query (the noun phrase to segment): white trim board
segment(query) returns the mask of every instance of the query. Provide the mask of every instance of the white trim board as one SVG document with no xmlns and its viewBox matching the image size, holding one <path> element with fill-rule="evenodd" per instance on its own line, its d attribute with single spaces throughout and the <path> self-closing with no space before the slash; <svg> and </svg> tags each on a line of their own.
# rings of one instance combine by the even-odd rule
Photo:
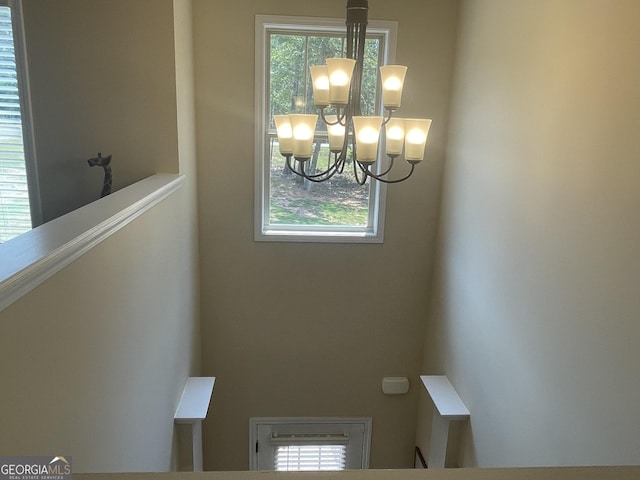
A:
<svg viewBox="0 0 640 480">
<path fill-rule="evenodd" d="M 420 377 L 423 384 L 430 396 L 439 414 L 444 418 L 451 420 L 464 420 L 470 416 L 469 411 L 460 398 L 452 385 L 446 376 L 442 375 L 425 375 Z"/>
<path fill-rule="evenodd" d="M 183 392 L 173 419 L 178 423 L 190 423 L 202 420 L 206 418 L 209 406 L 215 383 L 215 377 L 189 377 L 184 387 Z"/>
<path fill-rule="evenodd" d="M 156 174 L 38 227 L 7 242 L 0 245 L 0 312 L 6 308 L 21 297 L 136 218 L 166 198 L 178 189 L 185 179 L 184 175 L 170 174 Z"/>
</svg>

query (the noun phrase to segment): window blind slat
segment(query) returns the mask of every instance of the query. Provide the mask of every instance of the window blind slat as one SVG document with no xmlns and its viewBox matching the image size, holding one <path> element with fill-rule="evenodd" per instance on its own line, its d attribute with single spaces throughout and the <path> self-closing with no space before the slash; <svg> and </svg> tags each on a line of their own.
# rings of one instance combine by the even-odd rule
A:
<svg viewBox="0 0 640 480">
<path fill-rule="evenodd" d="M 13 38 L 13 33 L 10 7 L 2 6 L 0 10 L 0 244 L 31 229 L 31 217 L 23 141 L 18 83 Z"/>
<path fill-rule="evenodd" d="M 345 469 L 346 449 L 346 445 L 288 445 L 284 446 L 279 446 L 275 452 L 275 457 L 274 462 L 277 471 L 314 471 L 323 470 L 328 471 Z"/>
</svg>

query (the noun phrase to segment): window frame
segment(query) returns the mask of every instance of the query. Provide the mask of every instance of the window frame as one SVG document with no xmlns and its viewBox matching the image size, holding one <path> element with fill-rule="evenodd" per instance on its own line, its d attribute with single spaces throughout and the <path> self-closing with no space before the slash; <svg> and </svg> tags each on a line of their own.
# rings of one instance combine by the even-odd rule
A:
<svg viewBox="0 0 640 480">
<path fill-rule="evenodd" d="M 345 33 L 344 18 L 303 17 L 271 15 L 256 15 L 255 23 L 255 169 L 254 220 L 254 241 L 345 243 L 383 243 L 384 233 L 386 198 L 386 184 L 379 182 L 373 182 L 370 187 L 369 222 L 368 227 L 344 226 L 269 226 L 270 174 L 270 160 L 267 156 L 266 114 L 268 102 L 267 54 L 268 50 L 267 39 L 271 31 L 285 32 L 324 33 Z M 368 20 L 367 32 L 383 38 L 382 64 L 392 64 L 395 60 L 398 25 L 396 21 Z"/>
<path fill-rule="evenodd" d="M 32 110 L 32 104 L 30 90 L 28 61 L 22 4 L 22 0 L 0 0 L 0 6 L 9 7 L 11 11 L 15 61 L 20 104 L 23 144 L 31 220 L 32 229 L 44 223 L 43 217 L 38 178 L 35 141 Z"/>
<path fill-rule="evenodd" d="M 265 463 L 260 461 L 260 452 L 270 458 L 274 458 L 273 452 L 276 450 L 264 440 L 268 436 L 275 434 L 304 435 L 340 434 L 345 433 L 348 439 L 346 443 L 346 469 L 365 469 L 369 468 L 372 431 L 372 417 L 250 417 L 249 422 L 249 470 L 265 470 Z M 275 471 L 275 464 L 272 469 L 266 468 L 266 470 Z M 326 445 L 332 444 L 329 440 Z"/>
</svg>

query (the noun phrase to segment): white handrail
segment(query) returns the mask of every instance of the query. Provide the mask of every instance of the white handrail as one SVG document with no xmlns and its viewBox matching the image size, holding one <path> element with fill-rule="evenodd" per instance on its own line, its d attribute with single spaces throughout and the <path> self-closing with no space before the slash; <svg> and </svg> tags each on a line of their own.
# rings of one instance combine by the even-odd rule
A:
<svg viewBox="0 0 640 480">
<path fill-rule="evenodd" d="M 0 245 L 0 312 L 83 254 L 170 195 L 183 183 L 185 176 L 176 174 L 157 174 L 145 179 L 53 220 Z"/>
</svg>

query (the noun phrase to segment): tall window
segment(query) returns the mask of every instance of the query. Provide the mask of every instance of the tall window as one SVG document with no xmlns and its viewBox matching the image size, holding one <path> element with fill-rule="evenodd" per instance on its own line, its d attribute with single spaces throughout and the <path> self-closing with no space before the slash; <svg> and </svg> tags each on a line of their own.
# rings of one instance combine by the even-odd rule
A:
<svg viewBox="0 0 640 480">
<path fill-rule="evenodd" d="M 318 113 L 313 101 L 309 66 L 324 64 L 327 58 L 344 56 L 346 48 L 344 20 L 312 19 L 289 17 L 256 16 L 256 158 L 256 240 L 338 241 L 382 241 L 384 214 L 384 186 L 376 182 L 358 186 L 348 164 L 344 174 L 335 176 L 327 182 L 313 183 L 298 177 L 289 170 L 280 152 L 273 119 L 273 115 L 293 113 Z M 379 114 L 380 106 L 378 67 L 389 62 L 390 48 L 395 38 L 395 22 L 370 22 L 365 49 L 362 96 L 362 114 L 367 115 Z M 306 167 L 307 171 L 322 171 L 329 165 L 330 157 L 326 128 L 319 119 L 312 156 Z"/>
<path fill-rule="evenodd" d="M 36 212 L 37 201 L 33 201 L 35 189 L 29 188 L 35 172 L 31 168 L 33 150 L 29 125 L 27 88 L 21 13 L 19 0 L 0 0 L 0 244 L 31 229 L 33 220 L 39 223 Z"/>
</svg>

